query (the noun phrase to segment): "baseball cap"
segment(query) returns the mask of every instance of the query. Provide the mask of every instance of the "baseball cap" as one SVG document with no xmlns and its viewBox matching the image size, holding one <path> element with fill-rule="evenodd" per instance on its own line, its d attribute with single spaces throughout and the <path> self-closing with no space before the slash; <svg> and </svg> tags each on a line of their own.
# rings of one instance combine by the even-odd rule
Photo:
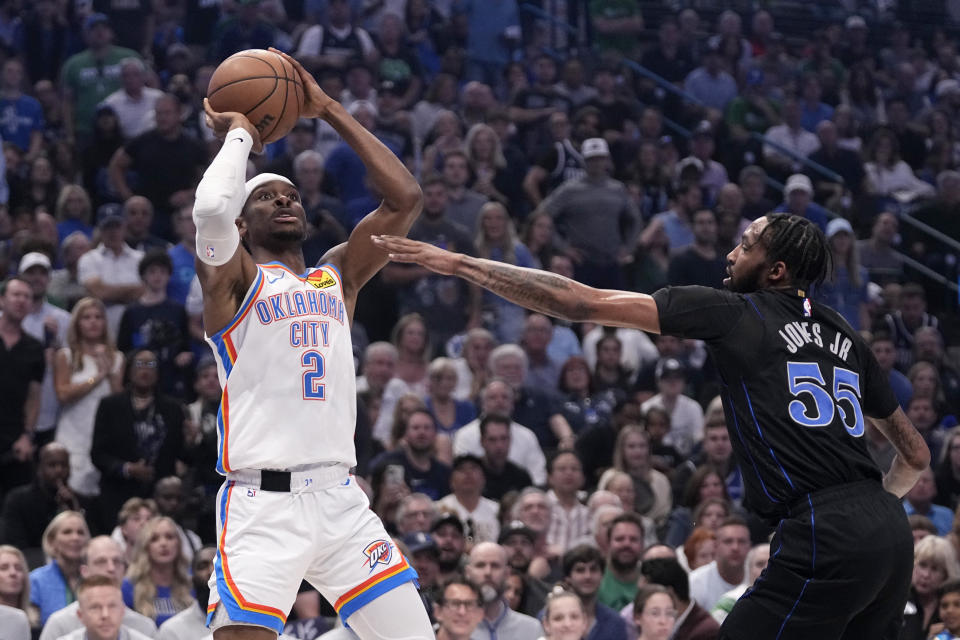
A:
<svg viewBox="0 0 960 640">
<path fill-rule="evenodd" d="M 846 232 L 852 235 L 853 231 L 852 227 L 849 221 L 843 218 L 835 218 L 830 220 L 826 227 L 826 238 L 829 239 L 838 233 L 842 232 Z"/>
<path fill-rule="evenodd" d="M 706 120 L 701 120 L 692 131 L 692 137 L 713 137 L 714 131 L 710 122 Z"/>
<path fill-rule="evenodd" d="M 498 538 L 498 544 L 504 544 L 509 537 L 515 534 L 525 535 L 531 542 L 536 542 L 536 536 L 535 532 L 522 522 L 518 520 L 514 520 L 501 529 Z"/>
<path fill-rule="evenodd" d="M 50 271 L 52 267 L 51 262 L 48 256 L 40 252 L 30 252 L 21 257 L 18 272 L 22 274 L 31 268 L 38 266 L 42 266 L 45 270 Z"/>
<path fill-rule="evenodd" d="M 398 84 L 391 80 L 385 80 L 379 84 L 378 95 L 385 95 L 402 96 L 403 92 Z"/>
<path fill-rule="evenodd" d="M 437 546 L 435 541 L 429 534 L 422 532 L 412 532 L 404 536 L 401 540 L 411 555 L 426 550 L 437 551 Z"/>
<path fill-rule="evenodd" d="M 462 454 L 455 457 L 452 463 L 451 469 L 455 470 L 464 464 L 473 463 L 482 468 L 484 467 L 482 459 L 474 454 Z"/>
<path fill-rule="evenodd" d="M 846 29 L 863 29 L 867 28 L 867 24 L 863 17 L 856 15 L 851 15 L 846 19 L 845 24 Z"/>
<path fill-rule="evenodd" d="M 609 148 L 607 142 L 601 138 L 590 138 L 583 142 L 581 151 L 584 158 L 585 159 L 610 155 Z"/>
<path fill-rule="evenodd" d="M 84 29 L 89 30 L 98 25 L 103 25 L 110 26 L 110 22 L 108 16 L 103 13 L 97 12 L 89 15 L 84 22 Z"/>
<path fill-rule="evenodd" d="M 813 194 L 813 188 L 812 183 L 809 177 L 803 174 L 793 174 L 788 179 L 783 192 L 788 195 L 795 190 L 802 190 L 811 195 Z"/>
<path fill-rule="evenodd" d="M 115 203 L 106 203 L 97 208 L 97 225 L 102 228 L 119 224 L 123 222 L 122 205 Z"/>
<path fill-rule="evenodd" d="M 462 536 L 465 532 L 464 524 L 456 514 L 451 512 L 443 512 L 433 523 L 430 529 L 431 533 L 443 526 L 448 524 L 454 526 Z"/>
<path fill-rule="evenodd" d="M 683 364 L 678 360 L 674 358 L 667 358 L 658 362 L 655 368 L 655 376 L 658 381 L 665 377 L 686 377 L 686 370 Z"/>
</svg>

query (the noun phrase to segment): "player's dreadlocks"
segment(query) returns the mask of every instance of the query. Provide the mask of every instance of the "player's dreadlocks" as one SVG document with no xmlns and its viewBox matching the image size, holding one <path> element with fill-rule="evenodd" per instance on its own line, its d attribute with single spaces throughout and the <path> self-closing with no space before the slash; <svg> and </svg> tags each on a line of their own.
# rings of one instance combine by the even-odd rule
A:
<svg viewBox="0 0 960 640">
<path fill-rule="evenodd" d="M 767 214 L 768 224 L 761 233 L 760 240 L 766 248 L 768 258 L 771 262 L 782 261 L 786 266 L 796 287 L 806 289 L 811 285 L 820 285 L 832 269 L 832 256 L 824 235 L 817 225 L 799 216 L 780 213 Z"/>
</svg>

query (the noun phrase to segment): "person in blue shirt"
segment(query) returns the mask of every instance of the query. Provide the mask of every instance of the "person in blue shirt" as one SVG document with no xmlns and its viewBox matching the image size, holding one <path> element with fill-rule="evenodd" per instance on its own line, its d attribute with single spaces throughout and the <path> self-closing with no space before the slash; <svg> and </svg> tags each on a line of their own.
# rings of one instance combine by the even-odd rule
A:
<svg viewBox="0 0 960 640">
<path fill-rule="evenodd" d="M 850 222 L 842 218 L 835 218 L 828 223 L 826 229 L 826 237 L 831 250 L 833 267 L 830 277 L 814 291 L 815 298 L 840 313 L 854 330 L 868 330 L 870 326 L 870 318 L 867 306 L 867 285 L 869 281 L 867 270 L 861 266 L 855 245 L 855 238 Z"/>
<path fill-rule="evenodd" d="M 4 63 L 0 75 L 0 133 L 5 141 L 13 143 L 20 151 L 26 154 L 24 161 L 28 162 L 41 153 L 43 144 L 43 132 L 45 125 L 42 106 L 36 98 L 22 94 L 21 88 L 23 84 L 24 72 L 23 64 L 16 58 L 11 58 Z"/>
<path fill-rule="evenodd" d="M 193 604 L 192 583 L 188 575 L 188 567 L 186 558 L 181 547 L 181 539 L 175 522 L 167 517 L 158 517 L 149 521 L 140 531 L 127 576 L 123 581 L 121 588 L 125 605 L 152 620 L 159 626 L 165 621 Z"/>
<path fill-rule="evenodd" d="M 170 299 L 181 305 L 185 305 L 192 281 L 196 275 L 195 261 L 196 255 L 195 243 L 196 229 L 192 215 L 192 204 L 175 212 L 173 222 L 175 232 L 178 238 L 178 243 L 169 248 L 167 252 L 172 262 L 172 272 L 167 288 L 167 294 Z"/>
<path fill-rule="evenodd" d="M 43 551 L 50 559 L 49 563 L 32 571 L 30 575 L 30 603 L 39 609 L 41 624 L 45 624 L 50 615 L 76 601 L 76 591 L 80 578 L 80 569 L 86 545 L 90 538 L 89 529 L 83 515 L 76 511 L 63 511 L 53 518 L 43 533 Z"/>
<path fill-rule="evenodd" d="M 903 500 L 904 509 L 908 515 L 920 514 L 927 517 L 932 521 L 940 536 L 944 536 L 951 531 L 953 520 L 953 513 L 949 508 L 932 503 L 937 491 L 933 470 L 929 468 L 922 472 L 914 487 L 907 493 Z"/>
<path fill-rule="evenodd" d="M 827 224 L 827 216 L 824 209 L 812 201 L 814 193 L 812 183 L 809 177 L 803 174 L 793 174 L 788 178 L 784 190 L 784 201 L 776 208 L 775 212 L 789 213 L 800 216 L 809 220 L 815 224 L 825 233 Z"/>
</svg>

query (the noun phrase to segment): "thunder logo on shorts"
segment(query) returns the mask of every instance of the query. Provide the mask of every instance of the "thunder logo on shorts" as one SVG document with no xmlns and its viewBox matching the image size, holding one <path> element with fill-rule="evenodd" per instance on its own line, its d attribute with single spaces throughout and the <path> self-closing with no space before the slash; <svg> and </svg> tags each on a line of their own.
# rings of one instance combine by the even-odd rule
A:
<svg viewBox="0 0 960 640">
<path fill-rule="evenodd" d="M 372 573 L 379 565 L 388 566 L 392 558 L 392 545 L 386 540 L 381 539 L 373 542 L 365 547 L 364 552 L 367 557 L 363 564 L 369 567 L 369 573 Z"/>
</svg>

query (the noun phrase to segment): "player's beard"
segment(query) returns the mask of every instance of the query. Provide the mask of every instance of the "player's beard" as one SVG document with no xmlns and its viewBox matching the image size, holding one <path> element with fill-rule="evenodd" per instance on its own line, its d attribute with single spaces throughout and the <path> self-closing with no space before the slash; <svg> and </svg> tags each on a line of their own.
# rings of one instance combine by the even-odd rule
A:
<svg viewBox="0 0 960 640">
<path fill-rule="evenodd" d="M 762 273 L 767 267 L 766 263 L 762 263 L 757 265 L 749 271 L 745 273 L 730 273 L 730 280 L 727 286 L 730 291 L 738 293 L 750 293 L 761 289 L 761 277 Z"/>
</svg>

